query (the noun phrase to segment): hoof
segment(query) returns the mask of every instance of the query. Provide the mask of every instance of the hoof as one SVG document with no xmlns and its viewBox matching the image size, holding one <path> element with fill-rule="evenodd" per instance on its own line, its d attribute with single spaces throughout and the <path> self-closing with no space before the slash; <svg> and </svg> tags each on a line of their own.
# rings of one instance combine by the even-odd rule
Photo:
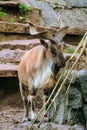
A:
<svg viewBox="0 0 87 130">
<path fill-rule="evenodd" d="M 44 117 L 44 122 L 49 122 L 50 119 L 48 117 Z"/>
<path fill-rule="evenodd" d="M 31 121 L 36 117 L 36 113 L 32 112 L 31 112 L 29 116 Z"/>
<path fill-rule="evenodd" d="M 30 121 L 31 120 L 27 117 L 24 117 L 22 121 L 23 123 L 26 122 Z"/>
</svg>

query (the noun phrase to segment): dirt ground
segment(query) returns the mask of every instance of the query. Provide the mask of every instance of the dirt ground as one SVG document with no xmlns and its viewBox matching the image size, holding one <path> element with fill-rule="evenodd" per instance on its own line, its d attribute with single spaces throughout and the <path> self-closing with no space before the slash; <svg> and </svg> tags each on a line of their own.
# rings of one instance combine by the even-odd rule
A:
<svg viewBox="0 0 87 130">
<path fill-rule="evenodd" d="M 30 122 L 22 123 L 22 120 L 24 112 L 22 103 L 21 96 L 19 91 L 18 80 L 17 78 L 0 78 L 0 130 L 27 130 L 27 126 L 29 126 L 29 123 L 32 123 Z M 40 106 L 39 102 L 38 105 L 39 106 Z"/>
</svg>

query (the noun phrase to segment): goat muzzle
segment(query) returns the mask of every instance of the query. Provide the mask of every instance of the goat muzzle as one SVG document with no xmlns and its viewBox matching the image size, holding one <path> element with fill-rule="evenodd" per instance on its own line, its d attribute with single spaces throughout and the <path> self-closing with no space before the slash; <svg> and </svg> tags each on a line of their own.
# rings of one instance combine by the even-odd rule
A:
<svg viewBox="0 0 87 130">
<path fill-rule="evenodd" d="M 56 76 L 60 69 L 60 67 L 56 64 L 58 63 L 53 63 L 52 68 L 52 70 L 55 75 Z"/>
</svg>

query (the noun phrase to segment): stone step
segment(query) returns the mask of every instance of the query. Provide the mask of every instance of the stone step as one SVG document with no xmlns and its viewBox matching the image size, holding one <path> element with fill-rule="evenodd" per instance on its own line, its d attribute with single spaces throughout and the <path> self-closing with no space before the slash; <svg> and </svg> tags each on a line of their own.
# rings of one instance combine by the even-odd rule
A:
<svg viewBox="0 0 87 130">
<path fill-rule="evenodd" d="M 12 64 L 0 64 L 0 77 L 17 77 L 17 75 L 18 65 Z"/>
<path fill-rule="evenodd" d="M 15 23 L 6 22 L 0 21 L 0 32 L 5 33 L 17 33 L 22 34 L 20 33 L 29 34 L 29 24 Z"/>
<path fill-rule="evenodd" d="M 20 49 L 14 50 L 9 50 L 5 49 L 7 50 L 1 50 L 0 53 L 0 77 L 13 77 L 17 76 L 17 71 L 18 65 L 22 57 L 26 52 L 28 50 L 18 50 Z M 64 57 L 66 61 L 70 58 L 72 54 L 68 54 L 64 53 Z M 74 59 L 76 59 L 79 55 L 79 54 L 75 56 Z"/>
<path fill-rule="evenodd" d="M 6 50 L 8 49 L 0 51 L 0 63 L 15 63 L 15 64 L 19 63 L 22 57 L 25 53 L 27 51 L 21 50 L 17 49 L 19 50 Z"/>
<path fill-rule="evenodd" d="M 26 23 L 27 24 L 19 23 L 12 23 L 8 22 L 0 21 L 0 33 L 6 33 L 10 34 L 8 33 L 19 34 L 23 34 L 28 35 L 29 34 L 30 36 L 30 24 Z M 76 35 L 84 35 L 84 34 L 87 30 L 87 28 L 83 29 L 85 28 L 73 27 L 69 27 L 67 34 Z M 40 32 L 41 31 L 48 30 L 52 31 L 50 30 L 54 31 L 56 29 L 50 28 L 46 28 L 37 26 L 37 28 L 35 25 L 35 29 Z"/>
<path fill-rule="evenodd" d="M 6 49 L 13 50 L 18 49 L 27 50 L 31 49 L 31 48 L 36 46 L 40 44 L 40 40 L 36 39 L 31 39 L 33 40 L 18 40 L 6 41 L 0 42 L 0 50 Z"/>
<path fill-rule="evenodd" d="M 0 51 L 0 63 L 11 63 L 18 64 L 23 56 L 27 51 L 28 50 L 19 50 L 21 49 L 13 50 L 6 50 L 8 49 Z M 64 57 L 66 61 L 73 55 L 70 53 L 64 53 Z M 80 55 L 78 54 L 77 53 L 74 57 L 74 60 L 78 58 L 77 57 Z M 80 59 L 81 63 L 83 60 L 81 57 Z"/>
<path fill-rule="evenodd" d="M 5 42 L 7 41 L 1 42 L 0 43 L 0 62 L 3 63 L 19 63 L 22 57 L 27 50 L 31 49 L 36 46 L 40 44 L 40 41 L 37 39 L 33 40 L 17 40 L 9 41 Z"/>
<path fill-rule="evenodd" d="M 19 0 L 11 1 L 7 1 L 9 0 L 5 1 L 7 0 L 3 1 L 0 1 L 0 6 L 8 6 L 15 7 L 19 6 L 19 2 L 20 4 Z"/>
<path fill-rule="evenodd" d="M 32 29 L 34 31 L 31 32 L 31 28 L 33 27 L 29 24 L 31 23 L 27 23 L 25 24 L 16 22 L 12 23 L 3 21 L 0 21 L 0 35 L 6 34 L 9 35 L 13 35 L 11 34 L 17 35 L 21 35 L 21 34 L 27 37 L 31 36 L 31 38 L 32 36 L 34 40 L 36 36 L 34 36 L 35 31 L 36 32 L 40 33 L 44 31 L 48 31 L 46 30 L 54 32 L 58 30 L 55 28 L 45 27 L 39 26 L 41 27 L 34 25 L 33 26 L 34 29 Z M 37 36 L 38 38 L 38 35 Z"/>
</svg>

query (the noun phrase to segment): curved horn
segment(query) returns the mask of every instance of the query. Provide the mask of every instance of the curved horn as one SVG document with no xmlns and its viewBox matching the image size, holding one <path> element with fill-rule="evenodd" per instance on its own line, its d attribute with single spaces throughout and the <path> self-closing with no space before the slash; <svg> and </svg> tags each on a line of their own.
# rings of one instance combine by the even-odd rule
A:
<svg viewBox="0 0 87 130">
<path fill-rule="evenodd" d="M 66 34 L 68 30 L 68 29 L 67 25 L 66 27 L 64 27 L 60 29 L 55 33 L 54 34 L 54 40 L 57 42 L 61 42 L 63 38 Z"/>
</svg>

